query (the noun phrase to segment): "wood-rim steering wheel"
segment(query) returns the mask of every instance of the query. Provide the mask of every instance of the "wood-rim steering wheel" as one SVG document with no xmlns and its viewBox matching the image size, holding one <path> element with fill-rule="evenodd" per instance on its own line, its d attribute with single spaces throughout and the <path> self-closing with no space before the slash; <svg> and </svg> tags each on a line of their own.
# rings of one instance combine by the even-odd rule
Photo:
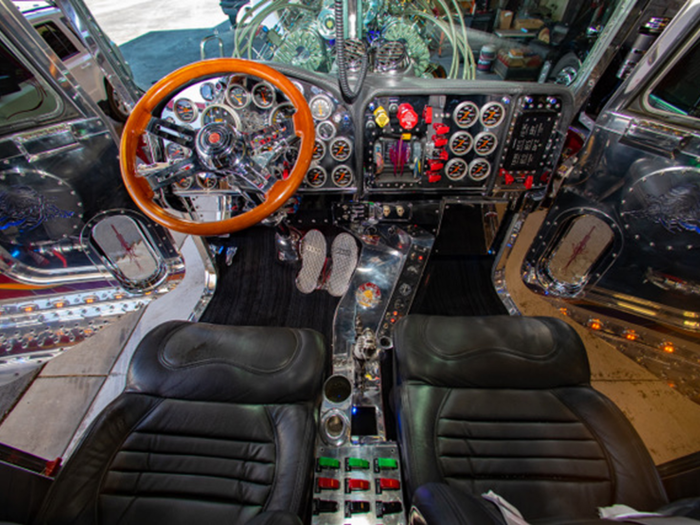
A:
<svg viewBox="0 0 700 525">
<path fill-rule="evenodd" d="M 251 61 L 229 58 L 221 58 L 194 63 L 183 67 L 167 75 L 148 90 L 135 106 L 124 127 L 120 147 L 120 165 L 123 180 L 129 193 L 136 204 L 148 217 L 167 228 L 184 233 L 201 236 L 221 235 L 245 229 L 260 222 L 283 206 L 296 191 L 302 182 L 311 162 L 315 138 L 313 119 L 305 98 L 288 78 L 271 67 Z M 160 118 L 153 112 L 159 112 L 167 101 L 174 99 L 178 92 L 198 81 L 224 75 L 248 75 L 267 82 L 281 91 L 296 110 L 291 118 L 294 126 L 293 134 L 300 139 L 296 161 L 286 177 L 273 181 L 271 187 L 265 189 L 263 201 L 253 208 L 234 216 L 217 221 L 205 222 L 184 218 L 183 214 L 171 211 L 154 200 L 158 195 L 148 177 L 137 169 L 137 155 L 143 135 L 153 130 L 153 121 Z M 271 135 L 270 140 L 276 139 L 278 135 Z M 198 155 L 192 147 L 192 155 Z"/>
</svg>

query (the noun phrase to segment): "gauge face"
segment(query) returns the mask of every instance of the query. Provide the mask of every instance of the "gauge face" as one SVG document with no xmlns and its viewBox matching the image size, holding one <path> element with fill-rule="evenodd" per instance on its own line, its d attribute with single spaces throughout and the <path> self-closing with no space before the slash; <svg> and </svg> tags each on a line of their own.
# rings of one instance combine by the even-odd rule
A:
<svg viewBox="0 0 700 525">
<path fill-rule="evenodd" d="M 487 160 L 483 159 L 475 159 L 469 164 L 468 171 L 470 179 L 477 181 L 481 181 L 488 177 L 491 171 L 491 164 Z"/>
<path fill-rule="evenodd" d="M 462 156 L 469 152 L 472 147 L 473 143 L 472 136 L 468 132 L 464 131 L 459 131 L 452 135 L 449 141 L 449 149 L 453 154 L 458 156 Z"/>
<path fill-rule="evenodd" d="M 177 189 L 184 190 L 189 190 L 192 186 L 194 181 L 192 175 L 185 175 L 175 181 L 174 184 Z"/>
<path fill-rule="evenodd" d="M 324 168 L 320 166 L 316 166 L 309 169 L 306 175 L 306 181 L 309 186 L 314 188 L 318 188 L 323 186 L 326 182 L 327 178 L 327 174 Z"/>
<path fill-rule="evenodd" d="M 217 123 L 226 123 L 236 128 L 240 128 L 240 118 L 225 106 L 213 104 L 207 107 L 202 113 L 202 124 L 204 125 L 216 122 Z"/>
<path fill-rule="evenodd" d="M 315 120 L 325 120 L 329 118 L 333 112 L 334 108 L 334 102 L 326 95 L 320 94 L 312 98 L 309 103 L 312 116 Z"/>
<path fill-rule="evenodd" d="M 474 149 L 477 154 L 484 156 L 488 155 L 494 152 L 497 146 L 497 140 L 496 136 L 492 133 L 488 132 L 481 132 L 475 137 L 474 142 Z"/>
<path fill-rule="evenodd" d="M 332 173 L 332 180 L 335 185 L 339 187 L 346 187 L 350 185 L 353 181 L 353 176 L 352 172 L 348 166 L 342 165 L 335 168 Z"/>
<path fill-rule="evenodd" d="M 352 145 L 350 141 L 345 137 L 338 137 L 331 143 L 330 148 L 332 158 L 338 161 L 343 162 L 349 159 L 352 153 Z"/>
<path fill-rule="evenodd" d="M 272 86 L 265 82 L 262 82 L 255 85 L 252 90 L 253 101 L 256 106 L 262 109 L 266 109 L 272 107 L 275 102 L 275 92 Z"/>
<path fill-rule="evenodd" d="M 463 179 L 466 175 L 468 171 L 468 166 L 465 160 L 460 158 L 454 158 L 447 162 L 445 169 L 445 173 L 448 179 L 455 181 Z"/>
<path fill-rule="evenodd" d="M 322 121 L 317 125 L 316 130 L 316 136 L 320 139 L 327 141 L 331 139 L 335 136 L 336 132 L 335 126 L 332 122 L 328 121 Z"/>
<path fill-rule="evenodd" d="M 461 128 L 466 128 L 470 127 L 478 120 L 479 114 L 479 110 L 477 105 L 470 101 L 464 101 L 457 106 L 453 114 L 453 121 Z"/>
<path fill-rule="evenodd" d="M 198 114 L 198 110 L 194 103 L 191 100 L 184 98 L 176 100 L 174 106 L 174 111 L 177 117 L 184 122 L 188 123 L 193 122 L 196 118 Z"/>
<path fill-rule="evenodd" d="M 480 118 L 482 124 L 486 127 L 494 127 L 499 125 L 503 121 L 505 114 L 504 106 L 498 102 L 490 102 L 482 107 Z"/>
<path fill-rule="evenodd" d="M 213 83 L 207 82 L 200 87 L 200 93 L 203 99 L 207 101 L 213 101 L 216 95 L 216 89 Z"/>
<path fill-rule="evenodd" d="M 318 160 L 322 159 L 325 155 L 326 151 L 325 144 L 317 139 L 314 144 L 314 148 L 312 154 L 312 160 Z"/>
<path fill-rule="evenodd" d="M 205 172 L 203 173 L 197 173 L 197 182 L 200 187 L 204 189 L 212 189 L 217 186 L 218 180 L 216 176 L 212 173 Z"/>
<path fill-rule="evenodd" d="M 173 143 L 169 143 L 166 148 L 166 152 L 168 159 L 173 160 L 181 160 L 189 157 L 191 153 L 189 149 L 184 147 L 179 144 Z"/>
<path fill-rule="evenodd" d="M 226 93 L 227 100 L 230 105 L 237 109 L 241 109 L 245 107 L 249 104 L 250 100 L 250 94 L 244 87 L 240 85 L 234 84 L 229 87 Z"/>
<path fill-rule="evenodd" d="M 277 106 L 272 112 L 270 118 L 270 124 L 281 124 L 288 120 L 292 118 L 296 111 L 294 105 L 288 102 L 286 102 Z"/>
</svg>

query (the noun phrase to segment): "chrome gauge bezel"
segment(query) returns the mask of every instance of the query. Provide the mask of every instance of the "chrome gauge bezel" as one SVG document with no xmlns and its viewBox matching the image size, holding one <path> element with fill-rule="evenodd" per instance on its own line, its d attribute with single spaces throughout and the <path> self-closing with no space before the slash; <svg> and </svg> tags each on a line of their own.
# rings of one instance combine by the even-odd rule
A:
<svg viewBox="0 0 700 525">
<path fill-rule="evenodd" d="M 329 96 L 324 94 L 318 94 L 311 98 L 309 102 L 309 106 L 313 119 L 317 121 L 324 121 L 331 117 L 335 109 L 335 104 Z M 323 113 L 320 104 L 325 104 L 328 109 L 328 114 Z"/>
<path fill-rule="evenodd" d="M 474 136 L 474 141 L 473 148 L 476 154 L 483 156 L 487 156 L 493 153 L 497 149 L 498 145 L 498 139 L 495 134 L 489 131 L 483 131 Z M 487 149 L 479 149 L 478 145 L 479 141 L 486 137 L 490 137 L 492 140 L 491 146 Z"/>
<path fill-rule="evenodd" d="M 480 116 L 480 111 L 478 105 L 471 101 L 463 101 L 457 105 L 455 109 L 452 114 L 452 120 L 458 127 L 462 129 L 466 129 L 472 126 L 479 120 Z M 458 120 L 457 116 L 460 111 L 467 107 L 473 108 L 474 114 L 473 118 L 467 123 L 463 123 Z"/>
<path fill-rule="evenodd" d="M 227 86 L 225 93 L 225 98 L 229 105 L 238 110 L 243 109 L 249 105 L 252 97 L 249 91 L 245 87 L 240 84 L 232 83 Z M 245 95 L 245 101 L 241 103 L 236 99 L 231 96 L 231 90 L 234 88 L 240 88 Z"/>
<path fill-rule="evenodd" d="M 506 110 L 503 104 L 499 102 L 492 101 L 485 104 L 481 109 L 479 115 L 479 120 L 484 127 L 489 128 L 494 128 L 498 126 L 505 120 Z M 496 107 L 500 113 L 495 122 L 488 122 L 488 123 L 484 120 L 487 109 L 492 107 Z"/>
<path fill-rule="evenodd" d="M 330 144 L 329 148 L 330 148 L 331 157 L 335 160 L 339 162 L 344 162 L 348 160 L 351 156 L 353 152 L 353 147 L 351 141 L 347 137 L 341 136 L 335 138 Z M 339 143 L 344 143 L 347 148 L 347 152 L 340 156 L 336 154 L 334 150 Z"/>
<path fill-rule="evenodd" d="M 457 156 L 463 156 L 467 154 L 472 148 L 474 143 L 474 139 L 470 133 L 466 131 L 457 131 L 451 136 L 449 140 L 448 145 L 450 152 Z M 466 138 L 469 142 L 467 147 L 463 151 L 459 151 L 455 149 L 455 143 L 462 137 Z"/>
<path fill-rule="evenodd" d="M 279 104 L 270 112 L 269 123 L 271 125 L 275 124 L 275 117 L 278 112 L 282 111 L 288 107 L 293 110 L 292 115 L 288 117 L 284 117 L 285 120 L 290 120 L 295 112 L 296 114 L 296 109 L 294 105 L 290 102 L 283 102 Z"/>
<path fill-rule="evenodd" d="M 327 141 L 332 140 L 335 136 L 337 132 L 336 126 L 330 121 L 325 120 L 318 123 L 316 127 L 316 136 L 318 140 Z M 326 134 L 325 130 L 328 130 L 328 133 Z M 320 130 L 324 130 L 323 132 Z"/>
<path fill-rule="evenodd" d="M 191 155 L 191 151 L 187 148 L 179 144 L 173 142 L 169 142 L 165 147 L 166 155 L 169 160 L 174 161 L 182 160 L 189 157 Z"/>
<path fill-rule="evenodd" d="M 483 158 L 476 158 L 469 163 L 468 170 L 468 174 L 470 179 L 476 182 L 480 182 L 489 177 L 491 173 L 491 163 L 487 160 Z M 487 170 L 486 170 L 485 174 L 476 177 L 472 174 L 472 170 L 479 165 L 486 165 Z"/>
<path fill-rule="evenodd" d="M 254 105 L 260 109 L 269 109 L 275 105 L 276 101 L 276 90 L 269 82 L 261 81 L 254 86 L 251 90 L 251 97 Z M 267 89 L 271 92 L 271 97 L 270 101 L 263 104 L 258 101 L 256 95 L 256 91 L 260 89 Z"/>
<path fill-rule="evenodd" d="M 467 163 L 464 159 L 460 158 L 453 158 L 447 162 L 444 168 L 445 175 L 449 180 L 456 181 L 462 180 L 468 173 L 469 167 Z M 450 174 L 450 169 L 455 166 L 458 166 L 462 169 L 461 173 L 455 176 Z"/>
<path fill-rule="evenodd" d="M 331 176 L 333 184 L 337 187 L 342 188 L 346 188 L 352 185 L 354 179 L 354 175 L 352 170 L 349 166 L 345 165 L 338 165 L 333 171 Z M 339 183 L 337 179 L 338 174 L 341 170 L 345 170 L 348 172 L 349 176 L 346 182 Z"/>
<path fill-rule="evenodd" d="M 201 120 L 202 127 L 212 122 L 205 122 L 205 117 L 207 113 L 215 109 L 221 110 L 225 112 L 232 118 L 234 127 L 237 129 L 241 129 L 241 121 L 239 115 L 229 107 L 224 105 L 218 104 L 211 104 L 204 108 L 201 112 Z"/>
<path fill-rule="evenodd" d="M 196 121 L 199 114 L 199 111 L 197 106 L 191 99 L 187 98 L 179 98 L 174 101 L 173 108 L 173 112 L 176 117 L 181 121 L 189 124 Z M 192 110 L 192 116 L 185 119 L 178 109 L 178 104 L 182 104 L 182 103 L 190 105 Z"/>
<path fill-rule="evenodd" d="M 305 181 L 308 187 L 313 188 L 319 188 L 325 185 L 328 177 L 325 168 L 319 165 L 312 165 L 307 172 L 305 177 Z M 320 182 L 311 182 L 309 176 L 315 172 L 320 173 Z"/>
<path fill-rule="evenodd" d="M 325 156 L 326 152 L 326 146 L 324 142 L 316 138 L 314 145 L 312 156 L 312 160 L 317 160 L 315 161 L 321 160 Z"/>
</svg>

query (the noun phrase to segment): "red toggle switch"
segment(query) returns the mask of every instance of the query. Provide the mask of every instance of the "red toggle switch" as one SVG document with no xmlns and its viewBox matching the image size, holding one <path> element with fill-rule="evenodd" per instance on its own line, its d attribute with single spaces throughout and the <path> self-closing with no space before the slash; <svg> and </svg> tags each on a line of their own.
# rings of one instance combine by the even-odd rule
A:
<svg viewBox="0 0 700 525">
<path fill-rule="evenodd" d="M 366 480 L 350 478 L 345 480 L 345 488 L 346 492 L 359 491 L 364 491 L 369 490 L 370 486 L 370 482 Z"/>
<path fill-rule="evenodd" d="M 423 118 L 426 123 L 427 124 L 431 124 L 433 119 L 433 108 L 430 106 L 424 106 L 423 113 Z"/>
<path fill-rule="evenodd" d="M 412 106 L 408 103 L 402 103 L 398 109 L 397 116 L 400 124 L 402 128 L 409 130 L 414 128 L 418 122 L 418 116 Z"/>
<path fill-rule="evenodd" d="M 447 143 L 448 142 L 447 138 L 441 137 L 436 136 L 438 135 L 433 135 L 431 138 L 433 142 L 435 147 L 444 147 Z"/>
<path fill-rule="evenodd" d="M 449 156 L 448 152 L 445 150 L 441 150 L 437 157 L 442 160 L 448 160 Z"/>
<path fill-rule="evenodd" d="M 528 176 L 527 176 L 524 182 L 524 185 L 526 189 L 531 189 L 533 185 L 534 180 L 532 175 Z"/>
<path fill-rule="evenodd" d="M 400 490 L 400 481 L 396 479 L 384 478 L 380 478 L 378 485 L 381 490 Z"/>
<path fill-rule="evenodd" d="M 541 175 L 540 180 L 543 183 L 547 183 L 549 179 L 550 175 L 550 171 L 546 171 Z"/>
<path fill-rule="evenodd" d="M 323 477 L 319 477 L 317 480 L 317 488 L 321 490 L 336 490 L 340 488 L 340 481 L 336 479 Z"/>
<path fill-rule="evenodd" d="M 507 185 L 510 185 L 514 183 L 515 181 L 514 177 L 508 173 L 506 172 L 504 177 L 506 186 Z"/>
<path fill-rule="evenodd" d="M 442 177 L 438 174 L 430 174 L 428 177 L 428 182 L 431 183 L 436 183 L 440 181 Z"/>
<path fill-rule="evenodd" d="M 441 123 L 436 123 L 432 125 L 434 129 L 438 135 L 443 135 L 449 132 L 450 128 L 446 125 Z"/>
<path fill-rule="evenodd" d="M 434 171 L 439 171 L 444 167 L 444 163 L 438 160 L 434 159 L 430 159 L 427 161 L 429 165 L 429 171 L 436 172 Z"/>
</svg>

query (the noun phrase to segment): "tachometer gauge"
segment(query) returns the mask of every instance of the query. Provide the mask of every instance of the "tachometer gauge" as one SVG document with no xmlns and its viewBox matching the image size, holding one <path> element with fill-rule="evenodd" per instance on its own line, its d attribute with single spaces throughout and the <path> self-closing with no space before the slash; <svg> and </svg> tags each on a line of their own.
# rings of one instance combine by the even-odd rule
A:
<svg viewBox="0 0 700 525">
<path fill-rule="evenodd" d="M 339 187 L 347 187 L 351 185 L 353 181 L 353 174 L 349 167 L 344 165 L 340 165 L 333 170 L 332 175 L 332 180 L 335 185 Z"/>
<path fill-rule="evenodd" d="M 340 162 L 344 162 L 349 159 L 352 153 L 352 145 L 348 138 L 344 137 L 337 137 L 330 145 L 330 149 L 332 158 Z"/>
<path fill-rule="evenodd" d="M 316 130 L 316 136 L 320 139 L 327 141 L 331 139 L 335 136 L 336 132 L 336 127 L 332 122 L 328 121 L 322 121 L 317 125 Z"/>
<path fill-rule="evenodd" d="M 458 158 L 452 158 L 445 166 L 445 173 L 448 179 L 455 181 L 462 180 L 460 179 L 464 178 L 468 171 L 468 166 L 465 160 Z"/>
<path fill-rule="evenodd" d="M 275 102 L 275 92 L 273 87 L 269 84 L 265 82 L 260 82 L 253 87 L 252 92 L 253 101 L 256 106 L 262 109 L 266 109 L 272 107 Z"/>
<path fill-rule="evenodd" d="M 179 144 L 173 143 L 169 143 L 166 147 L 166 152 L 168 159 L 175 161 L 184 159 L 190 156 L 191 153 L 189 149 L 184 147 Z"/>
<path fill-rule="evenodd" d="M 468 132 L 464 131 L 460 131 L 453 134 L 449 140 L 449 148 L 452 153 L 458 156 L 462 156 L 469 152 L 472 146 L 473 142 L 472 136 Z"/>
<path fill-rule="evenodd" d="M 482 132 L 477 134 L 474 140 L 474 149 L 477 154 L 484 156 L 488 155 L 494 152 L 497 146 L 497 140 L 496 136 L 492 133 L 488 132 Z"/>
<path fill-rule="evenodd" d="M 209 101 L 209 102 L 213 101 L 216 95 L 216 89 L 213 83 L 208 82 L 200 86 L 200 94 L 204 100 Z"/>
<path fill-rule="evenodd" d="M 286 120 L 288 120 L 292 118 L 296 111 L 296 109 L 292 103 L 286 102 L 277 106 L 272 112 L 270 118 L 270 124 L 282 124 Z"/>
<path fill-rule="evenodd" d="M 327 174 L 324 168 L 320 166 L 316 166 L 309 169 L 306 175 L 306 181 L 309 186 L 313 188 L 318 188 L 323 186 L 326 182 L 327 178 Z"/>
<path fill-rule="evenodd" d="M 469 177 L 474 181 L 481 181 L 488 177 L 491 171 L 491 164 L 486 160 L 477 158 L 470 163 L 468 169 Z"/>
<path fill-rule="evenodd" d="M 477 105 L 470 101 L 464 101 L 458 105 L 453 113 L 453 119 L 457 126 L 464 129 L 472 126 L 477 120 L 479 116 L 479 110 Z"/>
<path fill-rule="evenodd" d="M 213 104 L 204 109 L 202 113 L 202 124 L 205 125 L 216 122 L 217 123 L 226 123 L 238 129 L 241 125 L 239 116 L 225 106 Z"/>
<path fill-rule="evenodd" d="M 316 140 L 314 144 L 314 148 L 312 154 L 312 160 L 319 160 L 324 157 L 326 152 L 326 148 L 324 143 L 318 140 Z"/>
<path fill-rule="evenodd" d="M 176 115 L 181 121 L 189 123 L 192 122 L 197 118 L 198 112 L 196 105 L 190 100 L 185 98 L 175 100 L 174 111 Z"/>
<path fill-rule="evenodd" d="M 329 118 L 333 112 L 335 108 L 333 101 L 326 95 L 320 94 L 315 96 L 310 100 L 309 105 L 313 119 L 318 120 L 325 120 Z"/>
<path fill-rule="evenodd" d="M 494 127 L 499 125 L 503 121 L 505 114 L 504 106 L 498 102 L 490 102 L 482 107 L 480 118 L 482 124 L 486 127 Z"/>
<path fill-rule="evenodd" d="M 197 181 L 199 186 L 204 189 L 212 189 L 216 187 L 218 183 L 218 177 L 212 173 L 207 172 L 197 173 Z"/>
<path fill-rule="evenodd" d="M 250 94 L 242 85 L 234 84 L 229 86 L 226 92 L 226 99 L 230 105 L 237 109 L 241 109 L 245 107 L 249 104 L 250 100 Z"/>
</svg>

